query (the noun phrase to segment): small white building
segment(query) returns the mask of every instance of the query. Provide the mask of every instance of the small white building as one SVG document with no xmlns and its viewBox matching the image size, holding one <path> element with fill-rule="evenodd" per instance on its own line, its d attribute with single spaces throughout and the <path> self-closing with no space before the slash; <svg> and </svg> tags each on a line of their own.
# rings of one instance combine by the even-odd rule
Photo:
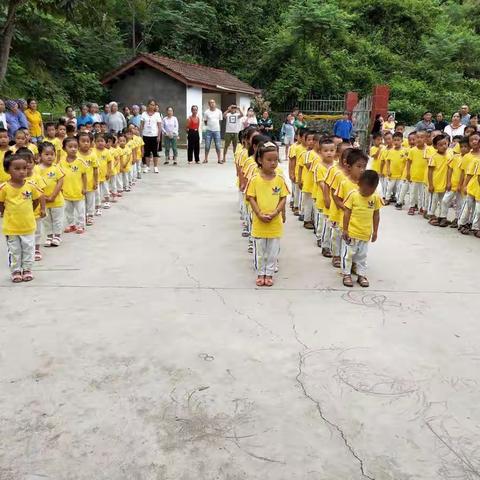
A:
<svg viewBox="0 0 480 480">
<path fill-rule="evenodd" d="M 153 54 L 142 53 L 105 75 L 102 81 L 103 85 L 111 90 L 111 99 L 116 101 L 123 105 L 146 103 L 149 99 L 153 99 L 160 104 L 161 113 L 165 113 L 167 107 L 172 106 L 181 125 L 190 113 L 192 105 L 197 105 L 199 109 L 199 116 L 203 117 L 203 113 L 208 107 L 208 101 L 213 98 L 223 112 L 232 104 L 237 104 L 244 113 L 250 105 L 252 98 L 261 92 L 223 70 L 196 64 L 189 63 Z M 181 139 L 184 139 L 185 133 L 181 127 Z"/>
</svg>

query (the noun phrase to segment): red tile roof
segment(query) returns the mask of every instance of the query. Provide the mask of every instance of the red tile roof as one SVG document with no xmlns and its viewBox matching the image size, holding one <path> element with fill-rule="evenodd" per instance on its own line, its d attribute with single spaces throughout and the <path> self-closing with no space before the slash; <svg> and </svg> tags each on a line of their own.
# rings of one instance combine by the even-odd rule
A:
<svg viewBox="0 0 480 480">
<path fill-rule="evenodd" d="M 146 53 L 142 53 L 125 63 L 115 70 L 106 74 L 102 80 L 103 85 L 107 85 L 140 64 L 145 64 L 175 78 L 185 84 L 220 91 L 226 91 L 244 93 L 251 95 L 258 94 L 260 91 L 252 87 L 224 70 L 214 68 L 185 62 L 158 55 Z"/>
</svg>

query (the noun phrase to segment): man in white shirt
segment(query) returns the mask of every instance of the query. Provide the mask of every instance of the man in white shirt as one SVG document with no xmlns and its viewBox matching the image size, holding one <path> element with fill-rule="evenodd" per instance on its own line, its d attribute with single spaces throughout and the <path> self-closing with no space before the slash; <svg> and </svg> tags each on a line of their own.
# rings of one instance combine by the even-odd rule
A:
<svg viewBox="0 0 480 480">
<path fill-rule="evenodd" d="M 236 149 L 238 141 L 238 134 L 241 128 L 241 124 L 240 119 L 243 115 L 239 110 L 236 105 L 231 105 L 224 114 L 224 117 L 226 121 L 226 124 L 224 140 L 223 159 L 222 163 L 226 163 L 226 157 L 230 144 L 232 144 L 234 153 Z"/>
<path fill-rule="evenodd" d="M 215 100 L 211 99 L 209 102 L 209 109 L 206 110 L 204 114 L 205 134 L 205 158 L 203 163 L 208 163 L 208 157 L 212 139 L 214 140 L 218 161 L 218 163 L 222 163 L 221 158 L 221 143 L 220 122 L 222 121 L 223 117 L 221 110 L 217 108 Z"/>
</svg>

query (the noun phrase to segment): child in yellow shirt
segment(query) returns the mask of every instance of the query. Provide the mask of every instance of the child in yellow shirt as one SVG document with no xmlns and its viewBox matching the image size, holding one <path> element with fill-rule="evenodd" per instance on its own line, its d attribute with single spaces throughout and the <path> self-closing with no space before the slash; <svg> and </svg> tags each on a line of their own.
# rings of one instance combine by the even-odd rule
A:
<svg viewBox="0 0 480 480">
<path fill-rule="evenodd" d="M 383 136 L 385 148 L 383 148 L 380 157 L 380 170 L 379 174 L 380 182 L 380 187 L 382 198 L 386 199 L 387 194 L 388 180 L 386 175 L 387 173 L 387 156 L 389 152 L 393 149 L 393 134 L 390 132 L 385 132 Z"/>
<path fill-rule="evenodd" d="M 405 166 L 407 155 L 407 151 L 402 147 L 403 135 L 397 131 L 393 136 L 393 148 L 387 153 L 385 158 L 386 162 L 386 175 L 388 179 L 388 183 L 386 197 L 386 202 L 387 206 L 391 202 L 395 201 L 397 209 L 401 209 L 402 206 L 398 202 L 401 190 L 402 183 L 401 179 Z"/>
<path fill-rule="evenodd" d="M 278 165 L 278 149 L 276 145 L 269 141 L 259 145 L 255 158 L 261 172 L 252 178 L 247 188 L 247 198 L 253 212 L 252 233 L 254 240 L 254 249 L 255 253 L 254 264 L 257 276 L 256 286 L 273 286 L 273 277 L 280 249 L 280 241 L 283 231 L 283 220 L 282 215 L 289 192 L 283 176 L 276 173 L 276 169 Z"/>
<path fill-rule="evenodd" d="M 131 164 L 130 171 L 126 173 L 128 173 L 128 182 L 131 189 L 136 184 L 137 175 L 137 164 L 139 160 L 137 157 L 137 148 L 138 144 L 134 138 L 134 134 L 132 129 L 127 129 L 125 133 L 127 140 L 127 147 L 129 147 L 131 151 Z M 176 160 L 174 160 L 174 165 L 176 165 Z"/>
<path fill-rule="evenodd" d="M 352 266 L 355 262 L 358 283 L 363 287 L 369 287 L 369 282 L 366 276 L 367 264 L 368 244 L 377 240 L 380 217 L 379 211 L 382 205 L 382 201 L 376 191 L 379 181 L 378 173 L 372 170 L 365 170 L 359 179 L 358 190 L 352 190 L 346 197 L 344 203 L 342 257 L 343 286 L 353 287 L 352 275 Z"/>
<path fill-rule="evenodd" d="M 428 187 L 429 195 L 427 212 L 430 218 L 429 223 L 434 226 L 447 226 L 442 217 L 436 217 L 437 207 L 441 206 L 442 201 L 446 190 L 448 165 L 451 157 L 448 152 L 449 138 L 447 134 L 441 134 L 434 137 L 433 141 L 433 145 L 437 152 L 429 159 L 428 170 Z"/>
<path fill-rule="evenodd" d="M 78 149 L 77 156 L 87 167 L 86 175 L 87 181 L 87 186 L 85 194 L 86 226 L 92 226 L 94 222 L 94 215 L 101 215 L 101 210 L 95 210 L 95 203 L 96 191 L 98 187 L 98 164 L 97 159 L 92 150 L 92 138 L 90 133 L 82 132 L 77 136 L 78 142 Z"/>
<path fill-rule="evenodd" d="M 109 180 L 112 175 L 112 167 L 113 159 L 109 149 L 106 148 L 107 142 L 106 144 L 105 134 L 97 133 L 95 136 L 95 144 L 94 153 L 97 157 L 98 171 L 98 187 L 96 191 L 96 196 L 95 201 L 97 210 L 108 209 L 111 207 L 110 201 Z"/>
<path fill-rule="evenodd" d="M 44 142 L 39 144 L 39 158 L 38 173 L 43 178 L 44 184 L 44 192 L 46 204 L 46 215 L 43 222 L 46 233 L 46 240 L 44 246 L 49 247 L 58 247 L 61 242 L 61 234 L 63 229 L 64 215 L 64 200 L 62 192 L 64 174 L 60 168 L 55 164 L 56 154 L 55 148 L 48 143 Z"/>
<path fill-rule="evenodd" d="M 289 176 L 292 182 L 293 204 L 293 214 L 298 217 L 300 216 L 301 200 L 301 189 L 298 183 L 299 181 L 299 156 L 306 150 L 305 143 L 305 136 L 307 129 L 302 127 L 298 129 L 297 136 L 297 142 L 290 148 L 289 155 Z"/>
<path fill-rule="evenodd" d="M 119 182 L 118 177 L 120 170 L 120 162 L 119 153 L 117 150 L 116 141 L 116 137 L 109 133 L 105 134 L 106 145 L 106 149 L 110 152 L 112 159 L 112 164 L 111 175 L 109 181 L 110 203 L 117 203 L 117 198 L 121 198 L 122 196 L 121 192 L 118 188 Z"/>
<path fill-rule="evenodd" d="M 78 140 L 74 137 L 67 137 L 63 143 L 63 147 L 66 153 L 66 157 L 60 160 L 59 166 L 65 175 L 62 191 L 65 201 L 65 215 L 66 227 L 64 231 L 66 233 L 75 232 L 82 235 L 85 231 L 85 194 L 87 190 L 87 173 L 88 167 L 78 156 Z"/>
<path fill-rule="evenodd" d="M 34 262 L 36 224 L 34 210 L 40 205 L 40 215 L 44 217 L 44 204 L 42 192 L 32 183 L 26 180 L 27 174 L 27 161 L 21 155 L 8 152 L 4 158 L 4 169 L 11 179 L 0 185 L 0 213 L 3 217 L 2 231 L 6 237 L 12 283 L 33 281 L 32 269 Z"/>
<path fill-rule="evenodd" d="M 4 168 L 3 161 L 5 155 L 9 150 L 9 143 L 8 130 L 4 128 L 0 128 L 0 184 L 1 184 L 10 180 L 10 175 L 6 172 Z"/>
<path fill-rule="evenodd" d="M 416 133 L 415 146 L 410 148 L 406 161 L 406 180 L 409 184 L 409 206 L 408 215 L 414 215 L 419 208 L 422 215 L 423 213 L 425 205 L 424 186 L 424 181 L 428 165 L 428 161 L 426 149 L 426 131 L 419 131 Z"/>
<path fill-rule="evenodd" d="M 381 133 L 374 133 L 372 136 L 372 140 L 373 144 L 370 149 L 369 153 L 370 157 L 370 168 L 380 174 L 381 172 L 381 159 L 382 153 L 384 149 L 383 141 L 383 137 Z"/>
<path fill-rule="evenodd" d="M 314 228 L 313 219 L 313 200 L 312 196 L 313 174 L 309 171 L 314 157 L 316 155 L 313 150 L 315 133 L 311 131 L 307 131 L 304 136 L 304 140 L 305 150 L 302 150 L 297 160 L 298 166 L 299 166 L 297 183 L 301 191 L 301 213 L 298 220 L 305 222 L 303 224 L 304 228 L 311 230 Z"/>
</svg>

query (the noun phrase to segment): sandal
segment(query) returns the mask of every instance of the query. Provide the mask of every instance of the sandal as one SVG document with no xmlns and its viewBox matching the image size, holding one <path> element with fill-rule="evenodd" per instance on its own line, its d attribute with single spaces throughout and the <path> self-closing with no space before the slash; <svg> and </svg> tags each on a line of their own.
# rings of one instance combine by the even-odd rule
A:
<svg viewBox="0 0 480 480">
<path fill-rule="evenodd" d="M 27 270 L 24 270 L 22 276 L 22 281 L 24 282 L 28 282 L 33 280 L 33 276 L 31 271 Z"/>
<path fill-rule="evenodd" d="M 266 276 L 265 278 L 264 285 L 268 287 L 269 287 L 273 286 L 274 282 L 273 283 L 273 278 L 269 276 Z"/>
<path fill-rule="evenodd" d="M 77 227 L 76 232 L 78 234 L 83 234 L 85 231 L 86 230 L 82 227 Z"/>
<path fill-rule="evenodd" d="M 86 225 L 88 226 L 92 226 L 94 223 L 94 221 L 92 217 L 87 217 L 86 221 Z M 77 228 L 77 232 L 78 234 L 78 230 Z"/>
<path fill-rule="evenodd" d="M 330 249 L 326 248 L 322 248 L 322 256 L 323 256 L 327 258 L 332 258 L 332 253 Z"/>
<path fill-rule="evenodd" d="M 11 279 L 13 283 L 21 283 L 23 280 L 22 275 L 20 271 L 15 271 L 17 272 L 13 272 L 11 276 Z"/>
<path fill-rule="evenodd" d="M 465 226 L 463 226 L 459 228 L 459 232 L 464 235 L 468 235 L 470 234 L 470 230 L 469 227 Z"/>
<path fill-rule="evenodd" d="M 439 226 L 439 219 L 435 217 L 432 217 L 429 221 L 428 223 L 433 226 Z"/>
<path fill-rule="evenodd" d="M 448 220 L 445 218 L 441 218 L 438 224 L 439 227 L 447 227 L 449 224 Z"/>
<path fill-rule="evenodd" d="M 72 233 L 76 231 L 76 226 L 72 225 L 69 226 L 64 229 L 64 233 Z"/>
<path fill-rule="evenodd" d="M 44 247 L 51 247 L 52 243 L 52 237 L 47 237 L 44 244 Z"/>
<path fill-rule="evenodd" d="M 60 245 L 61 241 L 61 237 L 59 236 L 54 236 L 51 241 L 51 246 L 54 247 L 58 247 Z"/>
<path fill-rule="evenodd" d="M 40 251 L 41 250 L 35 250 L 34 259 L 36 261 L 41 261 L 42 259 L 42 255 Z"/>
<path fill-rule="evenodd" d="M 333 256 L 332 260 L 332 264 L 334 268 L 340 268 L 341 266 L 341 258 L 337 256 Z"/>
<path fill-rule="evenodd" d="M 205 160 L 201 163 L 205 164 L 208 163 L 208 160 Z"/>
<path fill-rule="evenodd" d="M 347 287 L 353 287 L 353 281 L 351 275 L 344 275 L 343 278 L 343 285 Z"/>
<path fill-rule="evenodd" d="M 359 283 L 360 286 L 365 288 L 368 287 L 369 287 L 369 283 L 368 279 L 364 276 L 358 276 L 357 283 Z"/>
<path fill-rule="evenodd" d="M 408 215 L 413 216 L 415 214 L 415 210 L 412 206 L 410 209 L 409 207 L 408 214 Z"/>
<path fill-rule="evenodd" d="M 479 230 L 475 232 L 474 235 L 476 238 L 480 238 L 480 230 Z"/>
<path fill-rule="evenodd" d="M 256 280 L 256 286 L 260 287 L 265 285 L 265 277 L 263 276 L 258 276 Z"/>
<path fill-rule="evenodd" d="M 312 230 L 314 229 L 314 226 L 312 222 L 304 222 L 304 225 L 303 225 L 305 229 Z"/>
<path fill-rule="evenodd" d="M 458 219 L 454 219 L 451 223 L 450 226 L 450 228 L 458 228 Z"/>
</svg>

